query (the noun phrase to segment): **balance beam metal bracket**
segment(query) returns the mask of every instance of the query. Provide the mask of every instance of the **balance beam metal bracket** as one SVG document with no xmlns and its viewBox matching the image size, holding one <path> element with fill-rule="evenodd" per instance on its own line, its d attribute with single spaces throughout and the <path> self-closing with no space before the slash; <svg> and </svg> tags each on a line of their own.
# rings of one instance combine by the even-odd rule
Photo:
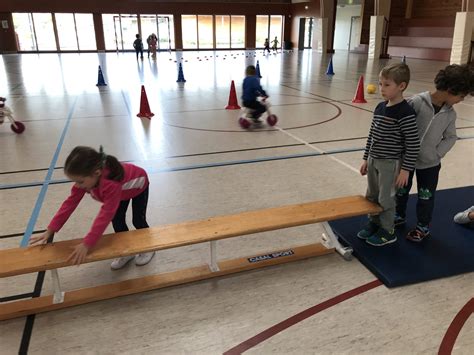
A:
<svg viewBox="0 0 474 355">
<path fill-rule="evenodd" d="M 210 251 L 211 261 L 209 265 L 209 267 L 212 272 L 216 272 L 220 271 L 219 267 L 217 263 L 217 241 L 210 241 Z"/>
<path fill-rule="evenodd" d="M 326 233 L 322 233 L 322 244 L 327 248 L 334 248 L 344 259 L 348 261 L 352 259 L 353 248 L 349 247 L 344 247 L 339 241 L 337 237 L 334 233 L 328 222 L 323 222 L 322 225 Z"/>
<path fill-rule="evenodd" d="M 63 303 L 64 301 L 64 295 L 65 293 L 61 290 L 58 272 L 57 269 L 53 269 L 52 268 L 51 273 L 53 284 L 54 291 L 53 302 L 54 304 Z"/>
</svg>

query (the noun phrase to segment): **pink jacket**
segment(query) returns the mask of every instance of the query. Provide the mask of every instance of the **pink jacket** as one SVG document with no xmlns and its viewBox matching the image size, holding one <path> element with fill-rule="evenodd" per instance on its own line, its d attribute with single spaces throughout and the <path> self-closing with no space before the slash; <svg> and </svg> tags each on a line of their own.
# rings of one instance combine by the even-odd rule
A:
<svg viewBox="0 0 474 355">
<path fill-rule="evenodd" d="M 122 163 L 125 172 L 123 181 L 107 180 L 108 170 L 104 169 L 103 173 L 100 178 L 98 186 L 89 192 L 92 197 L 103 204 L 90 229 L 83 241 L 86 246 L 91 247 L 95 245 L 115 215 L 121 201 L 131 199 L 137 196 L 141 193 L 148 187 L 149 183 L 148 177 L 145 171 L 141 168 L 132 164 Z M 57 233 L 60 230 L 78 205 L 87 191 L 74 185 L 71 190 L 71 194 L 63 203 L 58 211 L 47 228 Z"/>
</svg>

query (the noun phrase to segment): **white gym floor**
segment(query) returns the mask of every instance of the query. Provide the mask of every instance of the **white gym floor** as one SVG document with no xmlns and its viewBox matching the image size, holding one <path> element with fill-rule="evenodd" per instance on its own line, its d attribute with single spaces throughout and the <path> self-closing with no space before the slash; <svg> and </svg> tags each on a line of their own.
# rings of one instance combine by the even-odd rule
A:
<svg viewBox="0 0 474 355">
<path fill-rule="evenodd" d="M 380 94 L 365 95 L 368 104 L 351 104 L 360 74 L 365 75 L 365 84 L 378 82 L 378 71 L 386 64 L 400 59 L 370 61 L 366 55 L 338 52 L 333 56 L 334 76 L 325 75 L 329 57 L 309 50 L 271 55 L 239 51 L 160 53 L 157 60 L 136 61 L 135 54 L 44 54 L 4 55 L 0 57 L 0 96 L 5 96 L 17 119 L 27 126 L 20 136 L 11 131 L 7 122 L 0 126 L 0 249 L 19 247 L 28 225 L 35 231 L 44 229 L 72 186 L 60 181 L 65 178 L 61 168 L 69 152 L 77 145 L 104 146 L 105 152 L 146 168 L 151 180 L 147 222 L 154 226 L 258 209 L 365 193 L 366 181 L 358 172 L 374 108 L 381 99 Z M 0 322 L 0 354 L 16 354 L 23 345 L 31 354 L 128 353 L 153 354 L 221 354 L 302 311 L 377 279 L 356 259 L 346 261 L 336 253 L 306 260 L 205 281 L 108 300 L 36 315 L 34 321 L 23 318 Z M 269 337 L 245 351 L 250 354 L 436 354 L 452 320 L 474 294 L 474 273 L 393 289 L 379 286 L 323 310 Z M 131 263 L 121 271 L 110 271 L 110 260 L 59 270 L 63 288 L 68 290 L 205 264 L 210 256 L 208 243 L 158 252 L 150 264 L 140 268 Z M 270 96 L 273 112 L 280 118 L 277 127 L 245 132 L 238 125 L 239 110 L 226 110 L 231 80 L 235 81 L 239 103 L 245 67 L 259 60 L 263 86 Z M 456 106 L 459 140 L 443 161 L 438 189 L 474 185 L 474 99 L 470 97 Z M 318 242 L 323 229 L 319 224 L 218 241 L 219 259 L 229 259 Z M 54 240 L 64 240 L 83 237 L 101 205 L 87 196 Z M 405 96 L 431 89 L 435 73 L 449 63 L 408 59 L 412 77 Z M 38 274 L 0 279 L 0 298 L 33 292 Z M 454 345 L 454 354 L 472 354 L 474 350 L 474 316 L 465 323 Z M 141 84 L 145 85 L 153 119 L 138 118 Z M 177 83 L 177 62 L 181 56 L 186 84 Z M 96 88 L 98 64 L 102 69 L 108 86 Z M 42 286 L 41 295 L 53 292 L 49 272 Z M 48 169 L 56 168 L 48 180 Z M 47 190 L 42 200 L 41 188 Z"/>
</svg>

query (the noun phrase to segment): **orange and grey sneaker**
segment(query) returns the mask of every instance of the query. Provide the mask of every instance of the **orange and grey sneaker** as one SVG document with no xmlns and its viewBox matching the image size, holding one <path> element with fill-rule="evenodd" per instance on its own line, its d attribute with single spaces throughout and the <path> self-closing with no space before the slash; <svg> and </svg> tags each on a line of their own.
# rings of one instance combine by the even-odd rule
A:
<svg viewBox="0 0 474 355">
<path fill-rule="evenodd" d="M 415 242 L 421 242 L 426 238 L 430 236 L 430 232 L 429 227 L 428 225 L 424 226 L 419 224 L 417 224 L 416 228 L 408 233 L 406 237 L 409 240 Z"/>
</svg>

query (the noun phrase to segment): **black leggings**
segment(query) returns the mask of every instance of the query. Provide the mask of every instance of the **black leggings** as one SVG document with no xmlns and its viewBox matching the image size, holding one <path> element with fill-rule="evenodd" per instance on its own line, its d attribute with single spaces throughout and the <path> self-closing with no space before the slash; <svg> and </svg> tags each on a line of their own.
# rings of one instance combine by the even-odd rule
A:
<svg viewBox="0 0 474 355">
<path fill-rule="evenodd" d="M 398 215 L 404 218 L 406 215 L 406 210 L 409 197 L 409 193 L 412 185 L 414 174 L 416 174 L 418 189 L 418 197 L 416 207 L 416 211 L 418 223 L 426 227 L 431 221 L 434 208 L 435 196 L 441 164 L 434 167 L 423 169 L 416 169 L 416 171 L 410 172 L 409 178 L 407 186 L 398 190 L 396 196 L 396 211 Z"/>
<path fill-rule="evenodd" d="M 132 223 L 136 229 L 148 228 L 149 227 L 146 220 L 146 216 L 147 204 L 148 200 L 149 188 L 147 187 L 144 191 L 137 196 L 131 199 L 132 203 Z M 128 231 L 129 229 L 126 223 L 126 213 L 130 200 L 130 199 L 121 201 L 119 206 L 112 221 L 113 228 L 115 232 L 119 232 Z"/>
</svg>

